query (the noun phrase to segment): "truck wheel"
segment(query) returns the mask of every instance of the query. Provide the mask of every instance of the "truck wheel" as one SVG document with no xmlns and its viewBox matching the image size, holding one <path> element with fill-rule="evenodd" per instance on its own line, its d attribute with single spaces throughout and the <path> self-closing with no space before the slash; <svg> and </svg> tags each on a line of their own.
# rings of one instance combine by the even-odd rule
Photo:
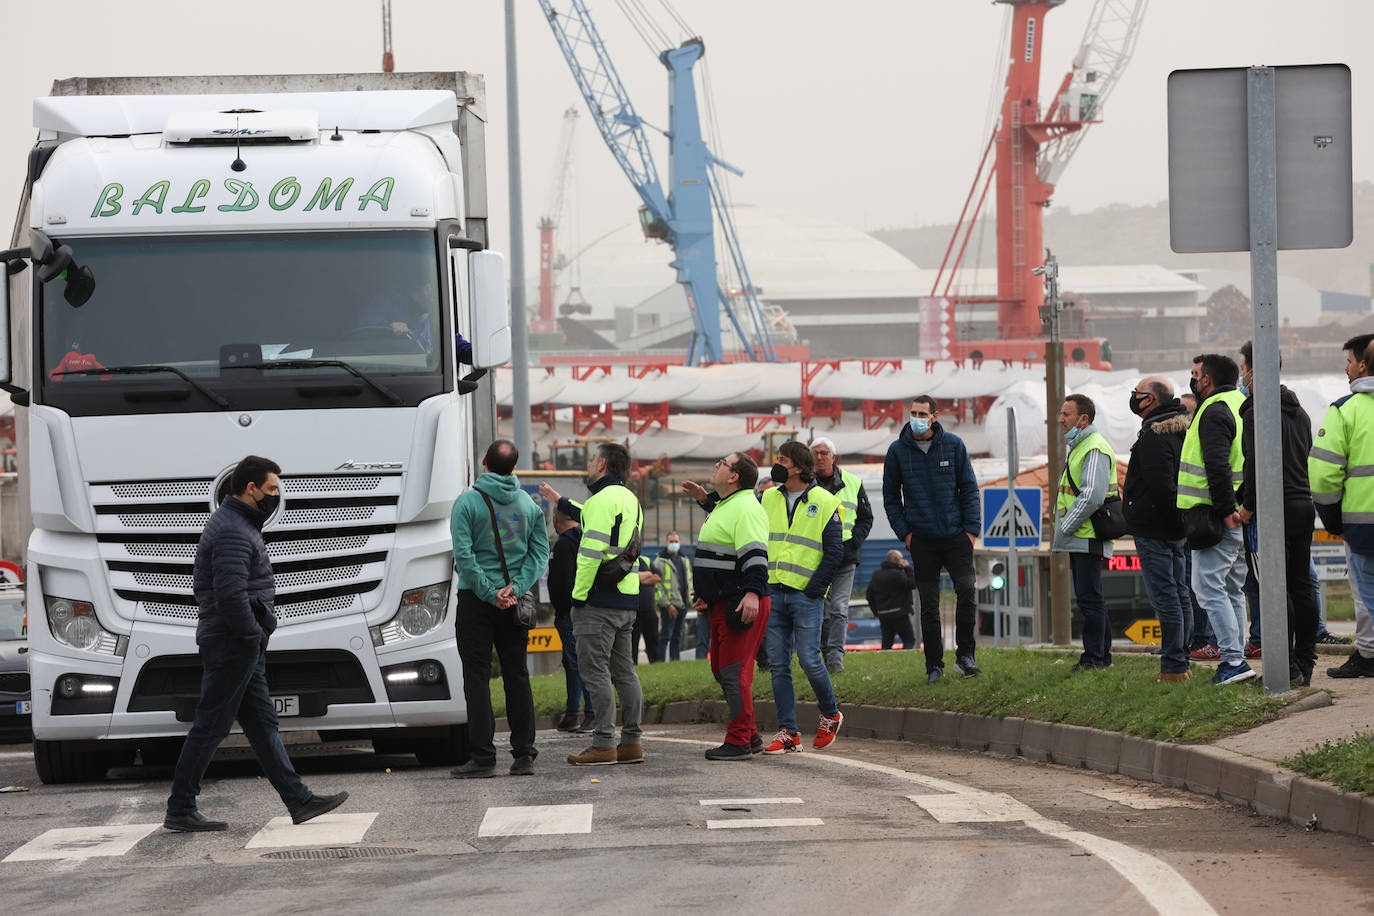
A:
<svg viewBox="0 0 1374 916">
<path fill-rule="evenodd" d="M 35 739 L 34 744 L 35 765 L 41 781 L 46 784 L 54 784 L 102 781 L 111 763 L 109 751 L 71 750 L 66 742 L 43 741 Z"/>
<path fill-rule="evenodd" d="M 415 744 L 415 754 L 419 764 L 426 767 L 459 765 L 467 760 L 466 725 L 455 725 L 447 727 L 445 736 L 423 740 Z"/>
</svg>

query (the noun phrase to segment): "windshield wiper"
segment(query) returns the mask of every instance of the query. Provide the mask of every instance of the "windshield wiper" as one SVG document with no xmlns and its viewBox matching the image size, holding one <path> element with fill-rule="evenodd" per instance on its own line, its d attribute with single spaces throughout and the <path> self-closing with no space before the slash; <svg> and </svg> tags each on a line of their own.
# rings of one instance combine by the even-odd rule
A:
<svg viewBox="0 0 1374 916">
<path fill-rule="evenodd" d="M 285 359 L 261 363 L 249 364 L 223 365 L 220 369 L 254 369 L 258 370 L 327 367 L 341 368 L 360 380 L 394 404 L 405 403 L 400 396 L 347 362 L 334 359 Z"/>
<path fill-rule="evenodd" d="M 168 373 L 176 375 L 197 391 L 221 408 L 227 408 L 231 405 L 228 400 L 206 387 L 175 367 L 167 365 L 138 365 L 66 370 L 52 373 L 53 377 L 103 375 L 122 375 Z"/>
</svg>

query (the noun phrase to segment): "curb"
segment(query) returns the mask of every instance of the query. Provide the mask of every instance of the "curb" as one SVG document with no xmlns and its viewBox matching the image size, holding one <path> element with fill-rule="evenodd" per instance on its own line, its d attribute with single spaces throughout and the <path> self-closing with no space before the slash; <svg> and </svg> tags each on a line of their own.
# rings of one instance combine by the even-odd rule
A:
<svg viewBox="0 0 1374 916">
<path fill-rule="evenodd" d="M 1181 745 L 1085 727 L 1012 717 L 1000 718 L 930 709 L 863 706 L 846 706 L 842 733 L 847 737 L 893 740 L 994 753 L 998 755 L 1122 775 L 1212 797 L 1305 828 L 1316 818 L 1316 829 L 1347 834 L 1374 841 L 1374 796 L 1364 796 L 1294 774 L 1274 763 L 1210 745 Z M 668 704 L 654 723 L 725 722 L 729 712 L 724 701 L 704 700 Z M 1329 693 L 1312 694 L 1295 704 L 1288 714 L 1332 705 Z M 777 726 L 773 703 L 756 703 L 756 718 L 762 732 Z M 815 704 L 796 704 L 802 731 L 816 718 Z M 660 710 L 646 709 L 645 723 Z"/>
</svg>

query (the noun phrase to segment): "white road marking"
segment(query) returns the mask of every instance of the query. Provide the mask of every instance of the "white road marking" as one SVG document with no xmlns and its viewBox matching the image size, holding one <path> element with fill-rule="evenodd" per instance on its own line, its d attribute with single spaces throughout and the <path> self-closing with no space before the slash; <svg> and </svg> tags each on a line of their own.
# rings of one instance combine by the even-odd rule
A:
<svg viewBox="0 0 1374 916">
<path fill-rule="evenodd" d="M 377 812 L 367 813 L 325 814 L 299 825 L 293 824 L 289 816 L 282 816 L 271 819 L 246 845 L 247 849 L 275 847 L 322 846 L 350 845 L 360 843 L 377 816 Z"/>
<path fill-rule="evenodd" d="M 570 805 L 488 807 L 478 833 L 479 837 L 552 835 L 591 833 L 593 808 L 592 804 L 574 804 Z"/>
<path fill-rule="evenodd" d="M 706 825 L 708 829 L 757 828 L 772 828 L 818 826 L 824 826 L 821 818 L 751 818 L 749 819 L 707 820 Z"/>
<path fill-rule="evenodd" d="M 931 795 L 910 795 L 906 797 L 923 808 L 941 823 L 1028 821 L 1039 817 L 1032 809 L 1008 795 L 978 792 Z"/>
<path fill-rule="evenodd" d="M 125 825 L 130 823 L 140 816 L 138 809 L 144 800 L 141 796 L 128 796 L 120 801 L 117 811 L 110 819 L 111 824 L 118 825 Z"/>
<path fill-rule="evenodd" d="M 1205 808 L 1210 806 L 1206 801 L 1182 797 L 1153 795 L 1144 790 L 1120 787 L 1097 790 L 1085 790 L 1087 794 L 1139 810 L 1155 810 L 1171 808 Z"/>
<path fill-rule="evenodd" d="M 1161 913 L 1195 916 L 1215 916 L 1215 912 L 1201 895 L 1173 868 L 1161 860 L 1120 843 L 1070 828 L 1065 825 L 1036 816 L 1025 822 L 1027 827 L 1070 843 L 1103 859 L 1135 887 L 1148 903 Z M 789 756 L 792 765 L 838 765 L 861 769 L 916 783 L 941 792 L 965 795 L 987 796 L 995 794 L 953 782 L 864 761 L 828 754 Z M 655 740 L 703 746 L 715 746 L 709 741 L 660 737 Z M 985 801 L 975 803 L 985 810 L 994 807 L 996 803 Z"/>
<path fill-rule="evenodd" d="M 49 830 L 9 854 L 3 862 L 73 859 L 124 855 L 137 843 L 159 828 L 161 823 L 90 827 L 58 828 Z"/>
<path fill-rule="evenodd" d="M 704 799 L 699 802 L 701 806 L 731 806 L 777 804 L 802 804 L 803 800 L 797 797 L 779 797 L 777 798 L 744 798 L 722 799 Z"/>
<path fill-rule="evenodd" d="M 0 752 L 0 759 L 30 759 L 34 756 L 31 751 L 17 752 L 12 751 L 10 752 Z"/>
</svg>

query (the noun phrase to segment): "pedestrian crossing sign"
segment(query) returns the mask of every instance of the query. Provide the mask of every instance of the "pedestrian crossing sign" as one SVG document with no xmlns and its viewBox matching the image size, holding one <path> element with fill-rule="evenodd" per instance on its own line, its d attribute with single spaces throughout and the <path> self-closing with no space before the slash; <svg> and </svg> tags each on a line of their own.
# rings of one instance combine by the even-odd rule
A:
<svg viewBox="0 0 1374 916">
<path fill-rule="evenodd" d="M 983 545 L 989 548 L 1008 548 L 1012 546 L 1019 548 L 1034 548 L 1041 545 L 1042 491 L 1035 487 L 1018 487 L 1010 493 L 1005 487 L 987 487 L 982 490 Z"/>
</svg>

